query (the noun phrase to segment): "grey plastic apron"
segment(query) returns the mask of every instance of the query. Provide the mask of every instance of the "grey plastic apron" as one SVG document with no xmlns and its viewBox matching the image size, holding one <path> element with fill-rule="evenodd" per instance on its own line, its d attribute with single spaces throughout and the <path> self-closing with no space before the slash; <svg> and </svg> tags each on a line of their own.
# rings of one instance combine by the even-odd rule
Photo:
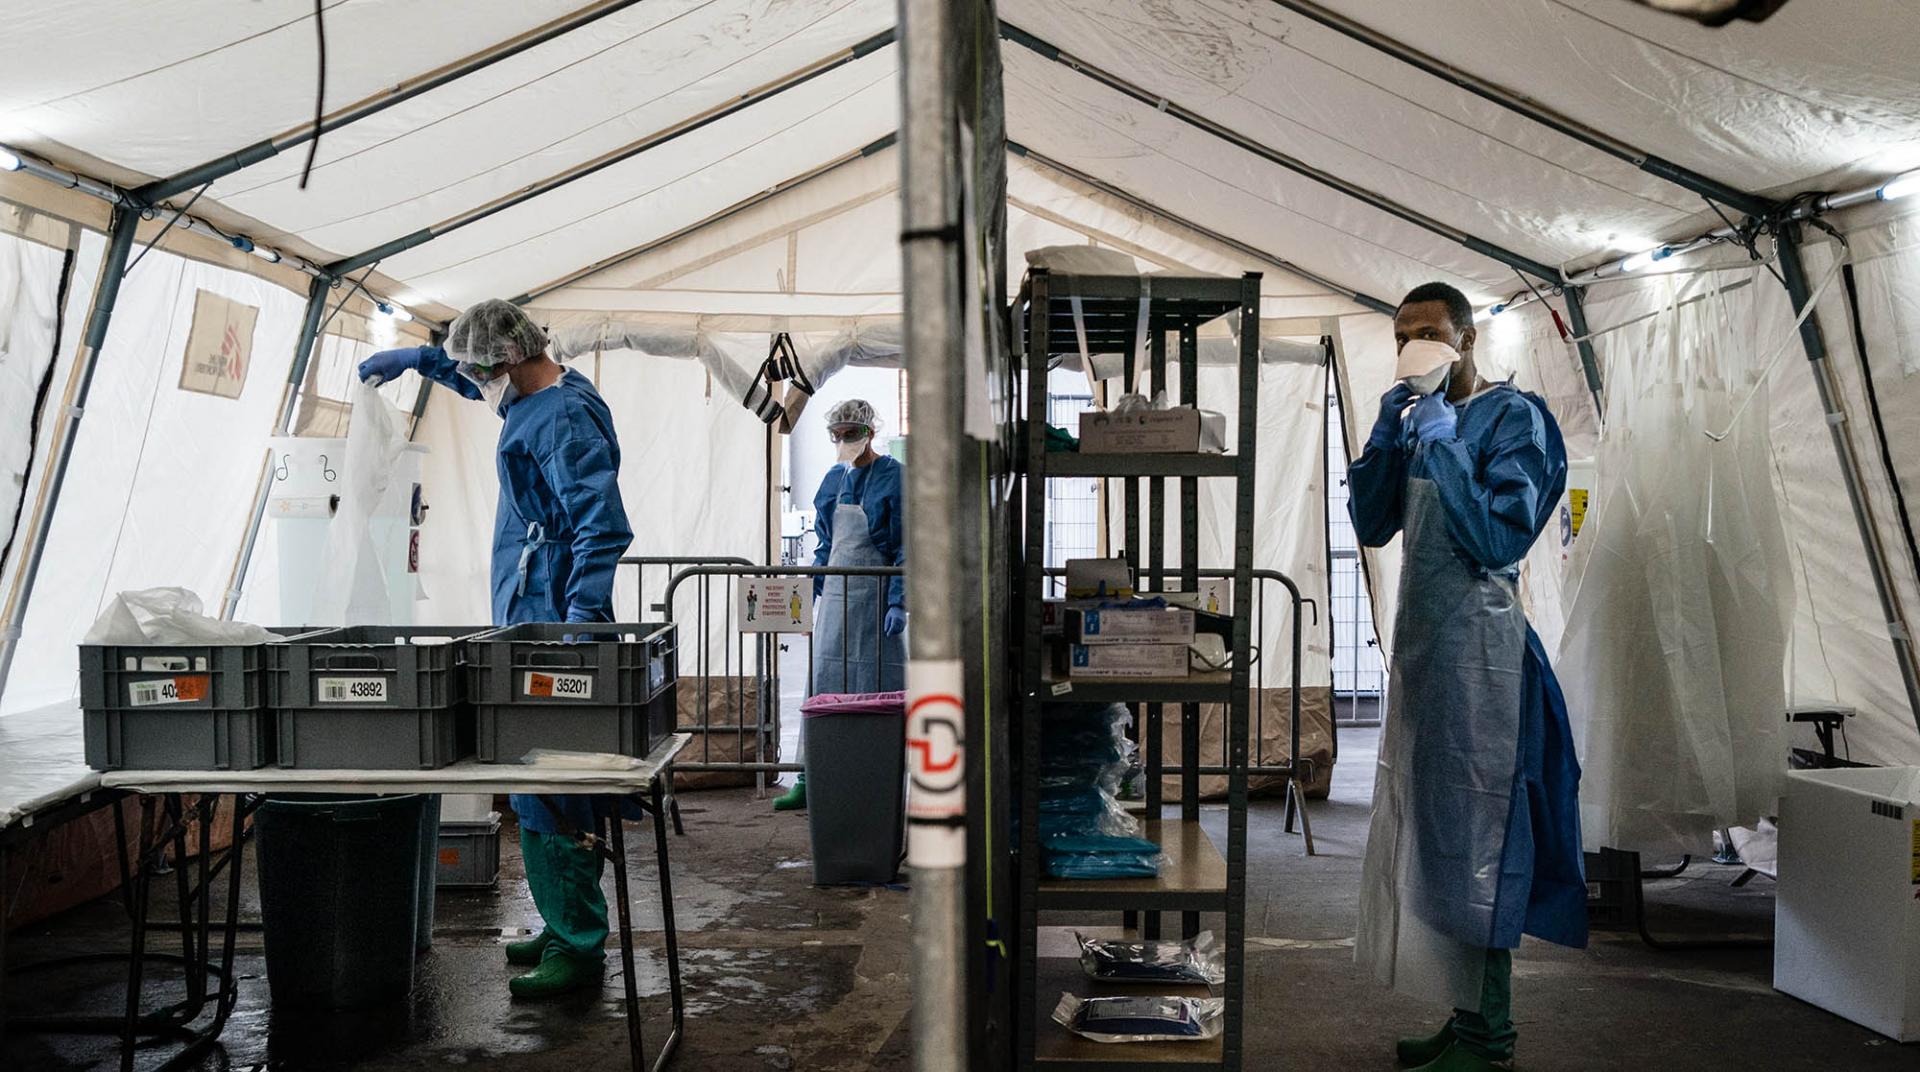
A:
<svg viewBox="0 0 1920 1072">
<path fill-rule="evenodd" d="M 1476 1009 L 1493 929 L 1519 758 L 1527 627 L 1511 572 L 1486 572 L 1470 559 L 1447 531 L 1445 510 L 1433 481 L 1411 476 L 1406 484 L 1402 570 L 1387 714 L 1381 743 L 1370 832 L 1362 879 L 1355 961 L 1370 967 L 1377 980 L 1408 995 L 1465 1009 Z"/>
<path fill-rule="evenodd" d="M 828 576 L 816 604 L 813 643 L 813 694 L 903 691 L 906 648 L 904 636 L 885 636 L 882 627 L 886 606 L 884 599 L 892 578 Z M 875 567 L 891 565 L 872 541 L 866 513 L 860 504 L 837 502 L 832 521 L 832 544 L 828 565 L 839 567 Z"/>
</svg>

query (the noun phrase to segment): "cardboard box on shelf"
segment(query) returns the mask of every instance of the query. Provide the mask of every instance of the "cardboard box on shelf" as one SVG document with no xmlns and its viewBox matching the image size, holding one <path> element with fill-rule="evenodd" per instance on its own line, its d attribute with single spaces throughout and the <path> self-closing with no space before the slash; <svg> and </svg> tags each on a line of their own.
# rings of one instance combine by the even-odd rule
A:
<svg viewBox="0 0 1920 1072">
<path fill-rule="evenodd" d="M 1163 410 L 1143 410 L 1123 414 L 1091 412 L 1081 414 L 1079 423 L 1080 453 L 1087 454 L 1177 453 L 1222 453 L 1225 449 L 1225 418 L 1222 414 L 1193 407 L 1177 407 Z"/>
<path fill-rule="evenodd" d="M 1105 608 L 1070 609 L 1066 610 L 1066 636 L 1077 644 L 1102 645 L 1148 642 L 1171 644 L 1190 644 L 1195 637 L 1195 613 L 1190 610 L 1174 608 Z"/>
<path fill-rule="evenodd" d="M 1071 678 L 1092 679 L 1183 679 L 1189 676 L 1189 649 L 1187 644 L 1145 643 L 1125 643 L 1121 644 L 1069 645 L 1068 673 Z"/>
<path fill-rule="evenodd" d="M 1130 598 L 1134 591 L 1134 581 L 1129 563 L 1123 558 L 1068 559 L 1065 566 L 1066 594 L 1069 600 L 1099 597 L 1114 598 Z"/>
</svg>

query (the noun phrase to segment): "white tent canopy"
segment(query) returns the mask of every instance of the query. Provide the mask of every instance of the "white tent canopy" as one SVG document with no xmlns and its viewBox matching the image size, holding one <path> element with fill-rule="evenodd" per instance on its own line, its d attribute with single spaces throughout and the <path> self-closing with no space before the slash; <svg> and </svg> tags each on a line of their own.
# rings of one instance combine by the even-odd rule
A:
<svg viewBox="0 0 1920 1072">
<path fill-rule="evenodd" d="M 1393 341 L 1377 306 L 1432 278 L 1456 284 L 1480 307 L 1543 289 L 1547 298 L 1485 325 L 1487 361 L 1549 397 L 1577 455 L 1599 459 L 1594 540 L 1536 550 L 1527 585 L 1537 621 L 1586 691 L 1574 703 L 1664 705 L 1672 725 L 1719 720 L 1704 736 L 1735 740 L 1791 703 L 1851 706 L 1855 755 L 1881 763 L 1920 760 L 1920 746 L 1821 407 L 1772 268 L 1611 282 L 1584 290 L 1591 355 L 1610 390 L 1605 437 L 1550 280 L 1521 276 L 1513 263 L 1571 272 L 1742 219 L 1736 205 L 1710 206 L 1685 176 L 1765 199 L 1873 185 L 1920 164 L 1920 12 L 1912 4 L 1793 0 L 1767 21 L 1711 31 L 1624 0 L 1325 0 L 1316 18 L 1291 0 L 1005 0 L 1005 74 L 1010 270 L 1035 247 L 1089 242 L 1131 254 L 1143 271 L 1262 273 L 1263 336 L 1336 340 L 1348 427 L 1360 438 L 1390 370 Z M 356 117 L 320 136 L 304 190 L 301 142 L 171 197 L 214 227 L 325 265 L 415 235 L 369 265 L 374 294 L 441 318 L 483 297 L 529 296 L 562 350 L 593 373 L 619 416 L 634 498 L 682 505 L 644 534 L 646 551 L 763 555 L 762 498 L 700 496 L 700 481 L 764 488 L 764 427 L 741 406 L 774 332 L 790 331 L 812 371 L 900 360 L 898 61 L 892 0 L 484 0 L 447 6 L 334 0 L 325 5 L 327 111 Z M 185 555 L 207 557 L 205 595 L 227 590 L 246 518 L 160 519 L 135 495 L 106 536 L 70 482 L 109 472 L 136 488 L 181 464 L 152 430 L 178 430 L 185 448 L 241 458 L 201 492 L 245 502 L 299 336 L 301 275 L 176 229 L 127 276 L 21 645 L 44 655 L 7 686 L 7 711 L 70 687 L 69 649 L 90 602 Z M 128 0 L 77 0 L 15 12 L 0 43 L 0 145 L 128 190 L 301 130 L 315 111 L 313 7 L 301 0 L 173 4 L 164 20 Z M 1861 362 L 1831 240 L 1806 250 L 1854 458 L 1900 615 L 1920 608 L 1901 487 L 1920 462 L 1915 222 L 1886 205 L 1829 216 L 1851 243 L 1869 362 Z M 105 206 L 21 173 L 0 173 L 0 350 L 38 355 L 0 368 L 0 428 L 25 429 L 69 392 L 104 248 Z M 1741 583 L 1709 587 L 1653 624 L 1605 620 L 1639 564 L 1709 535 L 1612 505 L 1700 498 L 1684 483 L 1638 499 L 1625 458 L 1675 450 L 1746 383 L 1765 383 L 1766 431 L 1714 449 L 1772 461 L 1741 500 L 1749 525 L 1778 527 L 1777 554 L 1759 565 L 1716 564 Z M 489 512 L 491 417 L 442 401 L 419 424 L 440 502 L 424 568 L 436 615 L 476 616 Z M 239 400 L 171 399 L 169 324 L 203 289 L 257 305 L 255 376 Z M 1704 715 L 1687 696 L 1618 696 L 1619 675 L 1697 674 L 1700 665 L 1644 643 L 1647 629 L 1705 651 L 1777 611 L 1782 681 Z M 328 331 L 305 395 L 345 397 L 334 383 L 375 333 L 359 300 Z M 32 518 L 59 421 L 0 444 L 0 460 Z M 1327 24 L 1342 17 L 1467 77 L 1442 78 Z M 1621 763 L 1702 767 L 1698 733 Z M 1557 130 L 1472 91 L 1473 75 L 1560 118 Z M 1372 560 L 1378 620 L 1390 626 L 1394 551 Z M 1315 569 L 1318 543 L 1275 538 L 1285 569 Z M 724 461 L 712 470 L 659 458 L 690 443 Z M 468 58 L 538 39 L 468 73 Z M 1747 798 L 1723 787 L 1691 795 L 1713 805 Z M 4 562 L 0 593 L 23 576 L 18 555 Z M 1656 428 L 1647 397 L 1678 398 Z M 270 614 L 252 583 L 242 613 Z M 1698 474 L 1736 462 L 1702 454 Z M 1757 529 L 1724 534 L 1773 548 Z M 1294 419 L 1321 421 L 1315 397 Z"/>
</svg>

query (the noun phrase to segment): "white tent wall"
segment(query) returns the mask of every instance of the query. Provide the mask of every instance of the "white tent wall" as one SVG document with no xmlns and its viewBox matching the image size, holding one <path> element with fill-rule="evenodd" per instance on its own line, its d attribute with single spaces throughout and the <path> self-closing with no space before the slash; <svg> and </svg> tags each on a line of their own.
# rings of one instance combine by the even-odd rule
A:
<svg viewBox="0 0 1920 1072">
<path fill-rule="evenodd" d="M 75 695 L 76 644 L 107 599 L 122 590 L 163 584 L 193 588 L 216 612 L 247 524 L 264 449 L 261 440 L 279 403 L 304 304 L 298 295 L 260 278 L 155 249 L 126 277 L 98 367 L 3 700 L 6 711 L 23 710 Z M 239 399 L 180 390 L 182 363 L 200 289 L 257 308 L 250 367 Z"/>
<path fill-rule="evenodd" d="M 1359 457 L 1378 413 L 1378 400 L 1392 384 L 1396 355 L 1392 321 L 1384 316 L 1353 316 L 1339 319 L 1335 340 L 1340 396 L 1350 461 Z M 1396 539 L 1383 548 L 1362 548 L 1361 556 L 1383 663 L 1390 663 L 1398 595 L 1401 558 L 1400 542 Z M 1386 300 L 1398 300 L 1396 294 Z"/>
</svg>

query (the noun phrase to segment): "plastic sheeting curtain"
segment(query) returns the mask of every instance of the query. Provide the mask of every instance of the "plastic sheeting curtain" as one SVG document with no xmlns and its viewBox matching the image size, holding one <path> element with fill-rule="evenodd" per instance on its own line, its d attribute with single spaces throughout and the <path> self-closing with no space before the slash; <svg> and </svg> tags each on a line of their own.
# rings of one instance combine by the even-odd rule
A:
<svg viewBox="0 0 1920 1072">
<path fill-rule="evenodd" d="M 52 405 L 57 412 L 58 394 L 53 376 L 60 323 L 59 299 L 66 261 L 66 251 L 0 230 L 0 548 L 21 547 L 22 512 L 31 513 L 31 503 L 24 498 L 29 475 L 38 457 L 36 434 L 47 427 L 44 415 Z M 18 563 L 11 553 L 0 555 L 0 573 L 9 585 Z"/>
<path fill-rule="evenodd" d="M 1708 277 L 1687 277 L 1706 298 L 1666 310 L 1604 338 L 1609 405 L 1607 435 L 1598 448 L 1598 488 L 1573 556 L 1574 582 L 1558 667 L 1586 767 L 1581 792 L 1585 843 L 1660 853 L 1702 852 L 1715 828 L 1770 812 L 1785 766 L 1783 679 L 1794 591 L 1772 466 L 1769 385 L 1763 365 L 1784 345 L 1797 345 L 1785 317 L 1756 315 L 1754 287 L 1725 296 Z M 1757 392 L 1725 441 L 1713 442 L 1703 432 L 1724 430 L 1750 392 Z M 1688 284 L 1667 282 L 1670 302 Z M 1788 371 L 1805 376 L 1797 360 Z"/>
</svg>

